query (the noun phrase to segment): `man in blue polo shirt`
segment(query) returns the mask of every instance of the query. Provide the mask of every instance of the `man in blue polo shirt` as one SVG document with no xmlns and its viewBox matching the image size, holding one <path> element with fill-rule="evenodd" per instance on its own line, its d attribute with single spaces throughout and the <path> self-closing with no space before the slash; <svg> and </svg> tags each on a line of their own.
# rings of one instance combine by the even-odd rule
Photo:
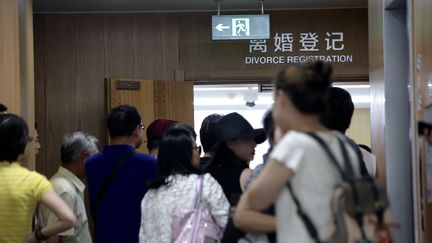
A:
<svg viewBox="0 0 432 243">
<path fill-rule="evenodd" d="M 91 157 L 86 164 L 86 169 L 90 203 L 90 209 L 95 226 L 94 237 L 94 243 L 133 243 L 138 242 L 138 237 L 141 217 L 140 212 L 140 204 L 148 188 L 146 184 L 148 180 L 152 179 L 156 171 L 156 162 L 153 157 L 145 154 L 135 152 L 135 149 L 139 147 L 143 141 L 144 127 L 141 123 L 141 118 L 136 108 L 128 105 L 121 105 L 112 109 L 109 114 L 107 120 L 107 125 L 111 140 L 111 144 L 103 148 L 103 151 Z"/>
</svg>

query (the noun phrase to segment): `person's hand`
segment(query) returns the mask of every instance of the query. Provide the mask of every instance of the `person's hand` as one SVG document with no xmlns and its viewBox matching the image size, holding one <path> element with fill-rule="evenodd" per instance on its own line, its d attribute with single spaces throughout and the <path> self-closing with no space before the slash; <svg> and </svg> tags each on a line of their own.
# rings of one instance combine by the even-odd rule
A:
<svg viewBox="0 0 432 243">
<path fill-rule="evenodd" d="M 24 243 L 38 243 L 39 241 L 37 240 L 35 235 L 34 232 L 33 232 L 29 234 L 24 241 Z"/>
</svg>

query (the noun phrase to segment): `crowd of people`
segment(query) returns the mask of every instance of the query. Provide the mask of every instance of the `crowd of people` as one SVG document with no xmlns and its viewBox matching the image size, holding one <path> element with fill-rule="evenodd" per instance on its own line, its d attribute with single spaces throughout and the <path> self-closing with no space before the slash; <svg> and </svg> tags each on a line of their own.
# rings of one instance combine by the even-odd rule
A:
<svg viewBox="0 0 432 243">
<path fill-rule="evenodd" d="M 348 167 L 359 177 L 366 171 L 373 178 L 376 166 L 372 155 L 343 134 L 349 127 L 354 108 L 349 93 L 342 89 L 331 87 L 331 67 L 322 62 L 288 66 L 275 76 L 274 106 L 265 115 L 263 121 L 264 128 L 256 129 L 239 113 L 213 114 L 205 118 L 199 131 L 202 147 L 196 143 L 197 134 L 190 125 L 168 119 L 157 119 L 146 128 L 137 109 L 129 105 L 120 105 L 109 112 L 106 122 L 111 142 L 98 151 L 98 138 L 80 130 L 65 135 L 61 148 L 61 165 L 56 174 L 48 181 L 43 175 L 27 169 L 19 164 L 29 155 L 28 146 L 32 141 L 26 122 L 19 116 L 8 113 L 2 104 L 0 118 L 0 242 L 64 242 L 101 243 L 228 242 L 294 242 L 321 242 L 329 238 L 328 224 L 335 217 L 330 207 L 334 188 L 342 179 L 336 167 Z M 255 156 L 255 147 L 268 139 L 270 149 L 263 157 L 263 163 L 253 170 L 248 166 Z M 324 143 L 340 165 L 335 167 L 318 141 Z M 135 151 L 142 145 L 147 136 L 148 155 Z M 85 204 L 85 188 L 89 196 L 89 216 Z M 303 215 L 313 227 L 306 225 Z M 88 226 L 91 216 L 93 227 Z M 311 234 L 311 227 L 317 233 Z"/>
</svg>

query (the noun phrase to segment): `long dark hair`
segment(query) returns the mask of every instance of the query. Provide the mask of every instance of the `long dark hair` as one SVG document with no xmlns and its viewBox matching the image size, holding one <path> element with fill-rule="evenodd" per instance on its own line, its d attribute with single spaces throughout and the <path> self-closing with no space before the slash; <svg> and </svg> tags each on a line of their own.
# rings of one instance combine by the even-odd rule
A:
<svg viewBox="0 0 432 243">
<path fill-rule="evenodd" d="M 193 144 L 193 138 L 188 130 L 181 126 L 175 126 L 168 129 L 159 142 L 157 165 L 157 172 L 155 178 L 149 182 L 149 188 L 156 189 L 164 185 L 168 185 L 172 182 L 168 180 L 168 176 L 179 174 L 183 175 L 196 174 L 200 173 L 199 169 L 193 167 L 192 162 Z"/>
</svg>

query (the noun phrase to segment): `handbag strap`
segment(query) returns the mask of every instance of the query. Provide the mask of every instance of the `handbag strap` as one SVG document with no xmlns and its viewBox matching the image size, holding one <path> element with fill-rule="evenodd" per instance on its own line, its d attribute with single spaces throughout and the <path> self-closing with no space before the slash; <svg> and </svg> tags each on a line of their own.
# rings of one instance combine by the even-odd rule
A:
<svg viewBox="0 0 432 243">
<path fill-rule="evenodd" d="M 200 208 L 200 204 L 202 196 L 203 184 L 203 175 L 199 175 L 198 178 L 198 180 L 196 184 L 196 190 L 195 205 L 194 209 L 198 209 Z"/>
<path fill-rule="evenodd" d="M 96 221 L 96 217 L 100 207 L 100 205 L 109 187 L 112 183 L 120 170 L 128 159 L 133 155 L 135 154 L 135 150 L 132 150 L 127 153 L 119 158 L 116 162 L 114 166 L 109 175 L 102 185 L 98 193 L 94 203 L 94 209 L 92 214 L 93 216 L 94 221 Z"/>
</svg>

